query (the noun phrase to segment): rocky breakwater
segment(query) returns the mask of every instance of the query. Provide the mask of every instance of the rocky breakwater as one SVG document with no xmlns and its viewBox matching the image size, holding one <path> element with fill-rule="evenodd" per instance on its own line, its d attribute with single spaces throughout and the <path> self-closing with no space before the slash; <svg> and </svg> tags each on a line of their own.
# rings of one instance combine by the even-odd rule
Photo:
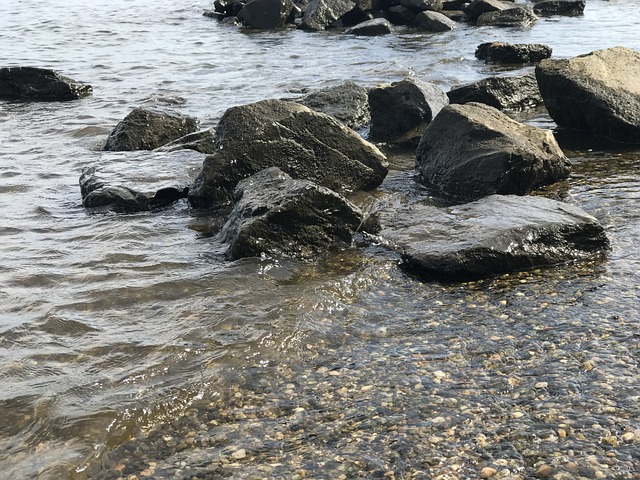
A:
<svg viewBox="0 0 640 480">
<path fill-rule="evenodd" d="M 543 60 L 536 68 L 536 75 L 542 96 L 550 115 L 559 126 L 570 129 L 583 130 L 621 143 L 640 144 L 640 53 L 622 46 L 608 49 L 596 51 L 570 59 L 553 59 Z"/>
</svg>

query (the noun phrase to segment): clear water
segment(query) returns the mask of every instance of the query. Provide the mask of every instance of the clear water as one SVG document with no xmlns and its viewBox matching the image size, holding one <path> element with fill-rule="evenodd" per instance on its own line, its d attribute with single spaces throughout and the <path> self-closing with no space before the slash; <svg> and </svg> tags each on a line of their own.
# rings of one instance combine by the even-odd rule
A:
<svg viewBox="0 0 640 480">
<path fill-rule="evenodd" d="M 99 151 L 109 131 L 135 106 L 153 105 L 200 117 L 203 128 L 213 126 L 228 107 L 267 98 L 277 98 L 350 80 L 368 86 L 412 76 L 438 83 L 445 89 L 496 73 L 473 56 L 476 45 L 485 41 L 540 42 L 552 46 L 556 57 L 567 57 L 620 44 L 640 51 L 640 13 L 637 2 L 588 0 L 584 17 L 550 17 L 525 30 L 462 27 L 451 33 L 433 35 L 404 30 L 382 37 L 360 38 L 333 32 L 248 32 L 202 17 L 210 2 L 166 0 L 1 0 L 0 5 L 0 55 L 2 66 L 44 66 L 94 86 L 94 96 L 71 103 L 0 102 L 0 469 L 5 478 L 82 478 L 129 438 L 178 419 L 191 404 L 217 398 L 258 372 L 261 381 L 278 385 L 284 371 L 299 379 L 321 366 L 355 359 L 370 372 L 367 381 L 377 385 L 397 384 L 399 372 L 410 376 L 418 344 L 426 370 L 448 372 L 450 395 L 475 385 L 478 404 L 497 402 L 479 363 L 489 352 L 549 351 L 550 346 L 595 359 L 606 381 L 585 380 L 581 401 L 567 406 L 569 416 L 603 419 L 595 405 L 618 401 L 611 420 L 638 430 L 639 360 L 640 216 L 638 212 L 640 151 L 602 151 L 588 145 L 566 150 L 575 163 L 573 178 L 559 187 L 564 198 L 595 214 L 606 226 L 614 248 L 604 264 L 563 267 L 462 285 L 424 284 L 400 272 L 394 256 L 374 249 L 350 251 L 314 264 L 258 259 L 224 262 L 219 245 L 200 233 L 209 220 L 182 203 L 161 212 L 123 215 L 87 211 L 82 207 L 77 179 L 84 166 L 97 165 L 140 183 L 187 182 L 195 176 L 203 158 L 197 154 L 107 153 Z M 559 357 L 542 355 L 536 370 L 525 374 L 561 378 L 575 375 Z M 395 190 L 409 174 L 413 159 L 398 157 L 384 189 Z M 551 128 L 553 123 L 542 113 L 526 121 Z M 309 387 L 300 391 L 302 404 L 319 394 Z M 408 404 L 405 413 L 410 423 L 423 417 Z M 532 418 L 513 429 L 539 428 Z"/>
</svg>

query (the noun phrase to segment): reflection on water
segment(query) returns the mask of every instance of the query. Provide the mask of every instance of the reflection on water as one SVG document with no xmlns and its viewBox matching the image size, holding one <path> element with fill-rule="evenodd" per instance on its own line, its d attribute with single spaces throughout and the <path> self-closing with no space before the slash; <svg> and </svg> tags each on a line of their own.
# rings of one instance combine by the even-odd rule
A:
<svg viewBox="0 0 640 480">
<path fill-rule="evenodd" d="M 333 32 L 246 32 L 219 24 L 200 15 L 210 4 L 176 2 L 78 1 L 6 0 L 0 4 L 0 37 L 5 65 L 47 66 L 94 86 L 94 96 L 73 103 L 0 102 L 0 305 L 0 465 L 8 478 L 115 478 L 132 475 L 162 478 L 291 478 L 326 472 L 327 478 L 400 474 L 410 477 L 474 478 L 486 466 L 528 479 L 546 462 L 553 471 L 590 478 L 627 478 L 640 470 L 634 456 L 640 437 L 638 354 L 638 212 L 640 154 L 558 134 L 563 147 L 574 163 L 572 178 L 543 192 L 583 206 L 605 224 L 614 249 L 604 263 L 565 266 L 463 284 L 424 284 L 400 272 L 395 255 L 372 246 L 352 249 L 311 264 L 271 259 L 223 260 L 223 247 L 205 234 L 217 220 L 180 203 L 163 211 L 126 215 L 83 210 L 77 180 L 83 168 L 95 164 L 103 177 L 148 189 L 169 183 L 189 183 L 203 159 L 196 153 L 102 153 L 106 134 L 136 105 L 155 105 L 199 117 L 204 128 L 211 127 L 229 106 L 330 86 L 348 79 L 369 86 L 413 75 L 448 88 L 500 71 L 474 59 L 475 46 L 485 41 L 542 42 L 553 46 L 555 56 L 567 57 L 618 44 L 638 49 L 638 12 L 632 2 L 589 1 L 584 17 L 553 17 L 525 30 L 462 27 L 451 33 L 431 35 L 405 30 L 384 37 L 356 38 Z M 392 171 L 380 191 L 428 196 L 424 188 L 411 182 L 412 152 L 390 151 Z M 515 115 L 523 121 L 547 128 L 555 126 L 542 110 Z M 365 207 L 372 201 L 367 195 L 354 199 Z"/>
</svg>

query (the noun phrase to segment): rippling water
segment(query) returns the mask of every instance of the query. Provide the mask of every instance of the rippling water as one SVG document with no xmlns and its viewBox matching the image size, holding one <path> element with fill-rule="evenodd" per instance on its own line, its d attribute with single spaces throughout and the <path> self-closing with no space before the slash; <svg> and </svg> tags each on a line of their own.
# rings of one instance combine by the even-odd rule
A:
<svg viewBox="0 0 640 480">
<path fill-rule="evenodd" d="M 147 476 L 186 478 L 193 472 L 205 477 L 291 478 L 296 468 L 329 478 L 355 474 L 344 466 L 349 459 L 362 471 L 431 472 L 451 470 L 455 478 L 472 478 L 485 463 L 504 459 L 513 474 L 524 475 L 538 468 L 527 452 L 537 446 L 537 459 L 564 456 L 593 463 L 592 473 L 623 479 L 640 471 L 635 455 L 640 437 L 640 348 L 638 302 L 640 279 L 639 151 L 603 149 L 587 140 L 562 144 L 575 163 L 572 178 L 548 191 L 593 212 L 606 226 L 614 248 L 607 260 L 599 265 L 567 266 L 459 285 L 424 284 L 399 272 L 395 256 L 372 249 L 347 251 L 314 264 L 261 259 L 224 262 L 220 248 L 202 233 L 210 220 L 182 203 L 160 212 L 125 215 L 86 211 L 81 204 L 78 179 L 82 167 L 98 164 L 127 180 L 152 184 L 190 182 L 203 160 L 197 153 L 101 153 L 106 134 L 133 108 L 146 103 L 200 117 L 203 127 L 211 127 L 229 106 L 337 84 L 348 79 L 369 86 L 414 75 L 447 88 L 491 75 L 495 68 L 474 60 L 474 48 L 484 41 L 541 42 L 553 47 L 555 57 L 567 57 L 618 44 L 640 50 L 640 15 L 634 1 L 588 0 L 584 17 L 550 17 L 525 30 L 462 27 L 448 34 L 430 35 L 407 30 L 383 37 L 361 38 L 330 32 L 245 32 L 201 16 L 211 4 L 170 0 L 3 0 L 0 4 L 0 43 L 3 66 L 47 66 L 94 87 L 94 96 L 71 103 L 0 102 L 0 466 L 6 478 L 116 478 L 119 473 Z M 451 451 L 482 443 L 477 434 L 444 443 L 431 439 L 434 418 L 443 418 L 460 431 L 497 431 L 506 450 L 474 450 L 451 460 Z M 252 436 L 263 439 L 261 450 L 254 446 L 241 470 L 189 471 L 196 464 L 207 465 Z M 382 190 L 397 190 L 410 174 L 413 158 L 398 154 Z M 218 438 L 224 425 L 225 441 L 173 448 L 167 438 L 180 437 L 183 420 L 204 439 Z M 422 429 L 438 459 L 419 464 L 420 443 L 411 429 Z M 355 432 L 379 432 L 362 448 L 342 442 Z M 386 448 L 400 441 L 390 435 L 403 430 L 407 453 L 391 456 Z M 562 445 L 543 440 L 560 425 L 569 433 Z M 550 118 L 538 112 L 525 121 L 552 129 Z M 277 449 L 280 463 L 269 473 L 262 469 Z M 283 435 L 277 448 L 264 439 L 274 430 Z M 251 408 L 255 414 L 251 422 L 237 413 Z M 161 432 L 165 447 L 159 449 L 152 432 Z M 348 424 L 335 419 L 353 410 Z M 328 461 L 339 449 L 344 461 Z M 342 424 L 344 436 L 329 431 Z M 126 449 L 135 440 L 136 456 Z"/>
</svg>

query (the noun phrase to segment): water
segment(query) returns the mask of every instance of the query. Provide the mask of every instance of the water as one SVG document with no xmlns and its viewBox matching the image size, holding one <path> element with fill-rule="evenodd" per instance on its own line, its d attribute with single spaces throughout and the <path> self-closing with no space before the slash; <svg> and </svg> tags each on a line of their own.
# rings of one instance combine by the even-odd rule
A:
<svg viewBox="0 0 640 480">
<path fill-rule="evenodd" d="M 208 478 L 290 478 L 304 470 L 317 478 L 405 472 L 408 478 L 449 473 L 455 478 L 473 478 L 482 466 L 493 465 L 524 477 L 544 461 L 570 473 L 572 461 L 588 479 L 597 473 L 622 479 L 640 471 L 635 455 L 640 437 L 638 302 L 640 279 L 639 150 L 605 151 L 595 144 L 565 144 L 574 165 L 573 178 L 549 191 L 594 213 L 606 227 L 614 248 L 605 263 L 555 268 L 456 285 L 420 282 L 400 272 L 395 256 L 372 248 L 351 250 L 312 264 L 265 259 L 223 260 L 220 246 L 205 235 L 210 219 L 180 203 L 161 212 L 126 215 L 87 211 L 81 206 L 78 178 L 83 166 L 96 165 L 139 183 L 189 182 L 203 161 L 199 154 L 107 153 L 99 151 L 110 129 L 137 105 L 154 105 L 199 117 L 204 128 L 213 126 L 228 107 L 267 98 L 278 98 L 350 80 L 369 86 L 413 75 L 446 88 L 489 76 L 495 68 L 474 60 L 474 48 L 484 41 L 541 42 L 553 47 L 555 57 L 567 57 L 620 44 L 640 51 L 640 15 L 634 2 L 589 0 L 585 16 L 546 18 L 527 30 L 462 27 L 453 33 L 430 35 L 407 31 L 375 38 L 293 31 L 248 33 L 201 16 L 209 2 L 122 0 L 103 1 L 3 0 L 0 4 L 0 43 L 3 66 L 45 66 L 94 86 L 94 96 L 69 104 L 0 102 L 0 468 L 2 478 L 116 478 L 118 474 L 183 478 L 195 473 Z M 383 190 L 401 189 L 412 166 L 411 156 L 397 156 Z M 553 128 L 550 119 L 540 112 L 525 118 L 530 123 Z M 560 428 L 568 435 L 546 442 Z"/>
</svg>

